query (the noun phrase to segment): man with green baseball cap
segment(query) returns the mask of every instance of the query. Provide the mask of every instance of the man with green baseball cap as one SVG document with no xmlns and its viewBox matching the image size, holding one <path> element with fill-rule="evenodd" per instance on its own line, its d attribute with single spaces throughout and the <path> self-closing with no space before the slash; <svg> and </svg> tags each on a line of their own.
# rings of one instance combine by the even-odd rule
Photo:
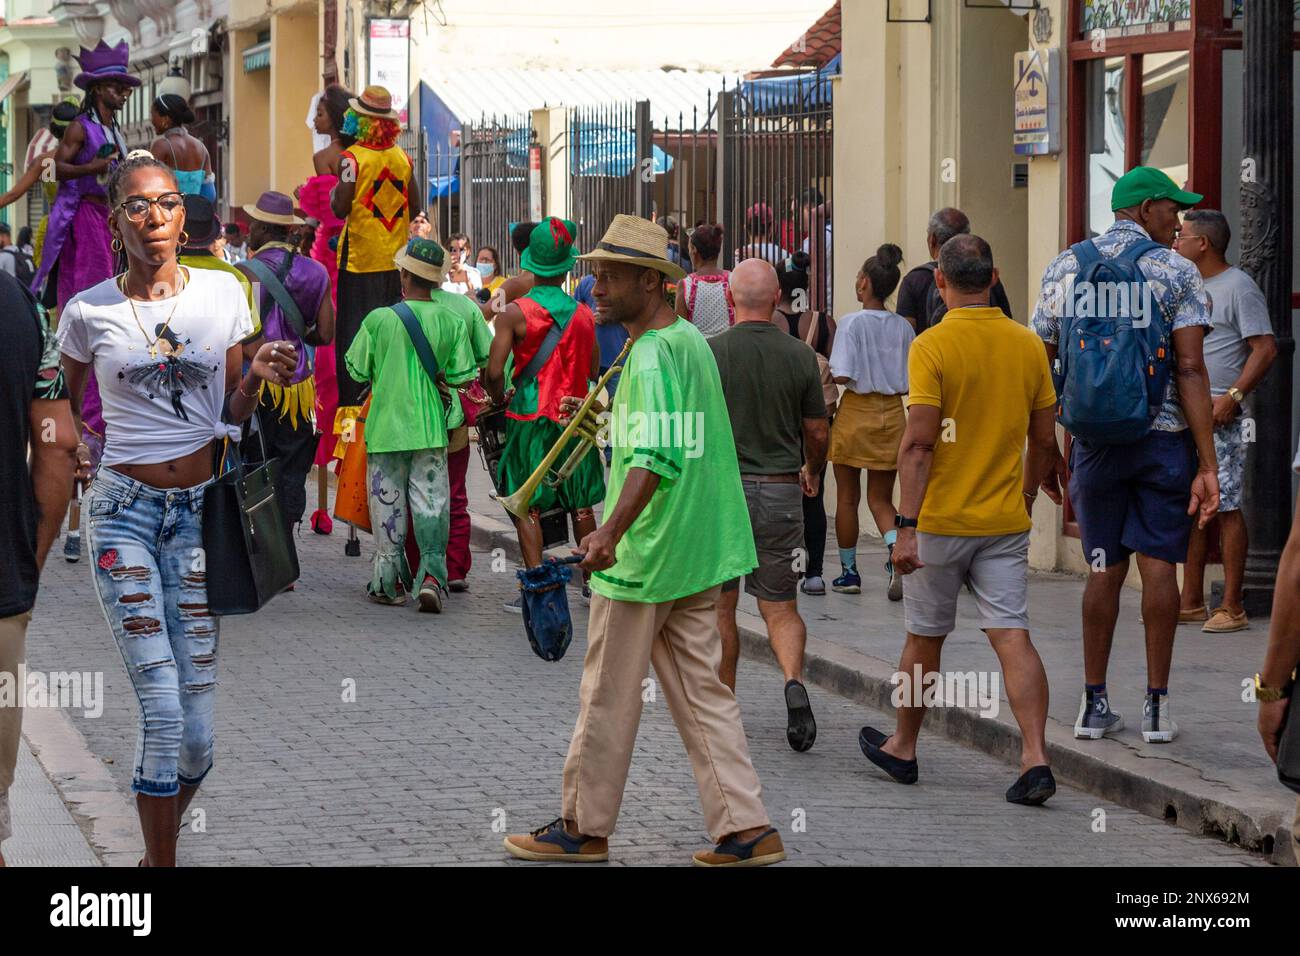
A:
<svg viewBox="0 0 1300 956">
<path fill-rule="evenodd" d="M 1062 252 L 1047 268 L 1031 324 L 1045 343 L 1049 361 L 1060 371 L 1057 351 L 1083 340 L 1071 332 L 1068 343 L 1062 341 L 1062 325 L 1075 329 L 1071 291 L 1087 260 L 1124 258 L 1134 261 L 1157 308 L 1147 313 L 1167 337 L 1173 355 L 1160 348 L 1158 356 L 1170 370 L 1162 401 L 1142 439 L 1123 445 L 1075 439 L 1071 452 L 1069 494 L 1079 525 L 1085 559 L 1094 565 L 1083 594 L 1082 632 L 1084 685 L 1074 737 L 1095 740 L 1121 731 L 1124 718 L 1109 704 L 1106 678 L 1121 591 L 1134 553 L 1141 579 L 1148 669 L 1141 724 L 1142 740 L 1149 744 L 1171 742 L 1179 732 L 1170 710 L 1168 686 L 1180 603 L 1176 565 L 1185 561 L 1193 523 L 1202 529 L 1219 508 L 1219 487 L 1209 382 L 1203 358 L 1203 340 L 1212 323 L 1203 280 L 1194 264 L 1170 248 L 1180 225 L 1180 212 L 1202 200 L 1202 195 L 1181 189 L 1164 171 L 1138 166 L 1117 180 L 1112 193 L 1113 224 L 1101 235 Z M 1055 501 L 1060 499 L 1055 472 L 1041 486 Z M 1039 489 L 1025 488 L 1025 496 L 1032 501 Z"/>
<path fill-rule="evenodd" d="M 593 312 L 567 294 L 562 286 L 579 253 L 574 247 L 575 223 L 550 216 L 533 229 L 527 249 L 521 254 L 521 268 L 536 277 L 531 291 L 507 305 L 496 318 L 494 338 L 487 367 L 486 385 L 496 405 L 508 401 L 506 439 L 498 470 L 498 492 L 504 497 L 514 493 L 524 484 L 566 427 L 559 406 L 565 396 L 585 397 L 591 384 L 600 376 Z M 526 566 L 533 567 L 542 562 L 542 533 L 536 516 L 556 506 L 574 514 L 578 540 L 596 529 L 593 507 L 605 498 L 604 474 L 599 453 L 587 453 L 564 483 L 554 489 L 542 484 L 532 501 L 529 521 L 514 517 Z M 506 362 L 514 357 L 509 392 L 506 381 Z M 508 610 L 522 610 L 518 599 L 506 605 Z"/>
<path fill-rule="evenodd" d="M 1163 171 L 1153 167 L 1140 166 L 1132 169 L 1117 180 L 1112 190 L 1112 212 L 1141 206 L 1144 201 L 1172 200 L 1181 209 L 1189 208 L 1201 202 L 1204 197 L 1200 194 L 1180 189 L 1172 178 Z"/>
</svg>

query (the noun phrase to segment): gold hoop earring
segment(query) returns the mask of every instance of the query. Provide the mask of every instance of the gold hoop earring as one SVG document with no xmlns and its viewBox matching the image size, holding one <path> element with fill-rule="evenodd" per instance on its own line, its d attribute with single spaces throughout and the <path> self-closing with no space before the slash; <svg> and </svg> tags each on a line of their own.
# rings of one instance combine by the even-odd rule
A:
<svg viewBox="0 0 1300 956">
<path fill-rule="evenodd" d="M 123 244 L 121 238 L 113 238 L 111 242 L 111 247 L 114 252 L 121 252 L 123 248 Z"/>
<path fill-rule="evenodd" d="M 180 236 L 179 242 L 181 247 L 188 245 L 189 241 L 189 237 L 187 232 L 183 230 Z"/>
</svg>

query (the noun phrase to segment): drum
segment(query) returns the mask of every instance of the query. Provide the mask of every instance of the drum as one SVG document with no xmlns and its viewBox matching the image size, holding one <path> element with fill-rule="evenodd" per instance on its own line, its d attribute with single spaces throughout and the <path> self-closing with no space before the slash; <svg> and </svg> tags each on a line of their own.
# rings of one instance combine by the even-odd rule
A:
<svg viewBox="0 0 1300 956">
<path fill-rule="evenodd" d="M 504 407 L 493 407 L 480 410 L 476 423 L 479 453 L 484 466 L 498 495 L 502 494 L 498 476 L 498 464 L 503 454 L 506 440 L 506 415 Z"/>
</svg>

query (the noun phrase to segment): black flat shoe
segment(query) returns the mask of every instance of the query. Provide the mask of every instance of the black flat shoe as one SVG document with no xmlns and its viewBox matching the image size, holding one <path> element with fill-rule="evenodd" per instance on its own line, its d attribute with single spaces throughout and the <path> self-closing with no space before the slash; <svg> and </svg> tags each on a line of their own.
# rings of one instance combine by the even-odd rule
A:
<svg viewBox="0 0 1300 956">
<path fill-rule="evenodd" d="M 1039 806 L 1056 793 L 1056 783 L 1049 767 L 1045 765 L 1032 767 L 1021 776 L 1006 792 L 1007 802 L 1029 806 Z"/>
<path fill-rule="evenodd" d="M 803 684 L 796 680 L 790 680 L 785 685 L 784 694 L 788 713 L 787 740 L 792 749 L 798 752 L 805 752 L 811 748 L 815 742 L 817 731 L 807 692 Z"/>
<path fill-rule="evenodd" d="M 902 760 L 884 752 L 881 748 L 889 738 L 876 729 L 865 725 L 860 732 L 859 739 L 860 748 L 868 760 L 887 773 L 895 782 L 908 785 L 916 783 L 918 778 L 918 764 L 916 760 Z"/>
</svg>

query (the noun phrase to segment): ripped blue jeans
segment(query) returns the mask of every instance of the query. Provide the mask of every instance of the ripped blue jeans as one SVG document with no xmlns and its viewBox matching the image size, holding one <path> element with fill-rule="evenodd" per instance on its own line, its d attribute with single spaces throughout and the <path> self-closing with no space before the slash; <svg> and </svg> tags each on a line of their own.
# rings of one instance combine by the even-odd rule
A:
<svg viewBox="0 0 1300 956">
<path fill-rule="evenodd" d="M 187 489 L 158 489 L 128 478 L 108 467 L 101 467 L 83 503 L 95 585 L 105 617 L 117 643 L 141 708 L 131 790 L 150 796 L 171 796 L 179 792 L 179 784 L 198 786 L 212 766 L 218 620 L 210 615 L 207 604 L 205 564 L 201 530 L 203 493 L 209 482 Z"/>
</svg>

